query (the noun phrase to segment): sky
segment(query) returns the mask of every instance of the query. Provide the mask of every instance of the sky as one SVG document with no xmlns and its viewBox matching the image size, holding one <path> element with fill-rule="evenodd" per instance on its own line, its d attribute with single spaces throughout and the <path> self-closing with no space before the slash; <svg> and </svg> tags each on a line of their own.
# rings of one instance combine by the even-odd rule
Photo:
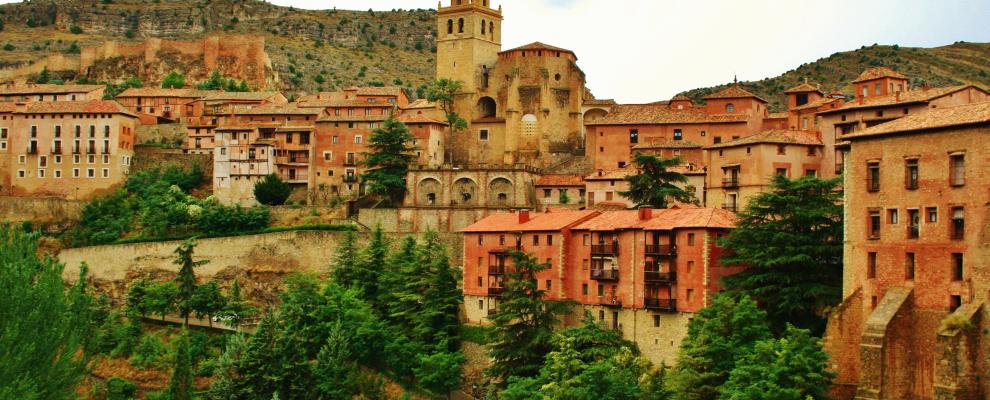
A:
<svg viewBox="0 0 990 400">
<path fill-rule="evenodd" d="M 599 98 L 611 98 L 627 103 L 665 100 L 682 91 L 731 82 L 736 76 L 741 82 L 772 77 L 836 52 L 851 50 L 875 43 L 908 47 L 936 47 L 959 41 L 990 42 L 990 0 L 681 0 L 492 0 L 494 7 L 503 6 L 502 47 L 507 49 L 537 41 L 574 50 L 587 77 L 587 86 Z M 438 0 L 268 0 L 275 4 L 310 9 L 327 9 L 382 10 L 438 7 Z"/>
</svg>

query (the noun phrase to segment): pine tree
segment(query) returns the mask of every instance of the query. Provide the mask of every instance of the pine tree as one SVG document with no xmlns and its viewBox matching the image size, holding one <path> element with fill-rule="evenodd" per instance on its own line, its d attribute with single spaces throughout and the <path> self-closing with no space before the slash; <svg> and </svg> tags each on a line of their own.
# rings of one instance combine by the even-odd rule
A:
<svg viewBox="0 0 990 400">
<path fill-rule="evenodd" d="M 175 350 L 175 359 L 172 377 L 168 386 L 168 392 L 171 400 L 192 400 L 194 390 L 193 385 L 192 362 L 189 348 L 188 337 L 188 332 L 184 330 L 179 337 Z"/>
<path fill-rule="evenodd" d="M 51 75 L 47 68 L 48 67 L 43 67 L 43 69 L 39 74 L 36 80 L 36 83 L 41 84 L 48 84 L 51 79 Z"/>
<path fill-rule="evenodd" d="M 752 353 L 744 357 L 737 363 L 723 389 L 721 400 L 750 400 L 773 399 L 788 400 L 829 399 L 828 393 L 835 374 L 828 370 L 828 356 L 821 348 L 820 340 L 811 336 L 808 330 L 800 329 L 788 324 L 781 339 L 768 339 L 756 343 Z"/>
<path fill-rule="evenodd" d="M 410 281 L 422 282 L 424 278 L 417 275 L 415 271 L 419 268 L 418 256 L 419 246 L 414 236 L 407 236 L 402 241 L 398 249 L 390 255 L 389 260 L 379 277 L 379 285 L 380 289 L 377 303 L 382 305 L 385 317 L 402 326 L 408 328 L 412 325 L 409 318 L 417 313 L 422 302 L 422 291 L 415 288 L 410 291 Z"/>
<path fill-rule="evenodd" d="M 404 124 L 390 116 L 383 122 L 381 127 L 374 130 L 367 144 L 370 152 L 362 153 L 364 160 L 360 163 L 366 168 L 360 178 L 367 186 L 370 193 L 385 196 L 394 201 L 400 201 L 406 189 L 405 179 L 410 165 L 415 157 L 415 148 L 411 144 L 415 138 Z"/>
<path fill-rule="evenodd" d="M 358 277 L 358 271 L 360 260 L 360 252 L 357 243 L 356 233 L 352 231 L 346 231 L 342 241 L 336 250 L 335 257 L 331 264 L 331 273 L 334 281 L 338 284 L 345 287 L 352 287 L 357 283 Z"/>
<path fill-rule="evenodd" d="M 176 304 L 181 316 L 184 320 L 184 326 L 188 327 L 188 322 L 189 316 L 193 309 L 193 298 L 196 292 L 196 277 L 193 268 L 207 264 L 208 260 L 193 261 L 193 255 L 196 244 L 193 238 L 187 240 L 173 251 L 178 256 L 172 263 L 181 267 L 174 281 L 178 289 L 178 293 L 176 299 Z"/>
<path fill-rule="evenodd" d="M 451 267 L 445 246 L 438 246 L 432 249 L 424 248 L 425 251 L 429 251 L 433 261 L 429 267 L 430 279 L 423 296 L 423 312 L 417 317 L 420 321 L 414 329 L 414 333 L 426 343 L 433 343 L 437 346 L 436 351 L 441 352 L 453 351 L 459 348 L 459 335 L 460 329 L 459 312 L 463 299 L 462 291 L 459 287 L 460 275 L 459 271 Z M 427 235 L 436 236 L 432 232 Z"/>
<path fill-rule="evenodd" d="M 539 289 L 537 283 L 537 273 L 549 268 L 549 264 L 541 264 L 525 253 L 513 251 L 509 254 L 513 261 L 513 266 L 506 271 L 505 286 L 498 312 L 491 317 L 494 327 L 491 335 L 488 353 L 493 362 L 485 373 L 491 377 L 504 380 L 511 376 L 531 377 L 537 374 L 547 353 L 552 350 L 553 327 L 558 323 L 558 316 L 567 311 L 567 304 L 543 299 L 544 291 Z"/>
<path fill-rule="evenodd" d="M 692 194 L 675 185 L 687 183 L 687 179 L 684 175 L 670 170 L 671 168 L 682 165 L 684 162 L 678 157 L 667 159 L 653 155 L 637 152 L 633 156 L 633 161 L 638 171 L 637 174 L 627 176 L 625 180 L 629 182 L 629 191 L 619 192 L 619 194 L 628 198 L 641 207 L 667 208 L 672 200 L 680 202 L 692 202 Z"/>
<path fill-rule="evenodd" d="M 276 347 L 278 323 L 274 315 L 270 311 L 262 319 L 253 334 L 250 338 L 237 366 L 238 377 L 234 384 L 234 390 L 243 398 L 266 398 L 271 396 L 279 385 L 278 379 L 279 375 L 277 368 L 279 364 L 276 351 Z"/>
<path fill-rule="evenodd" d="M 131 282 L 127 293 L 125 306 L 127 310 L 143 317 L 147 314 L 148 311 L 145 307 L 145 298 L 147 295 L 149 284 L 148 280 L 144 278 L 140 278 Z"/>
<path fill-rule="evenodd" d="M 217 360 L 216 366 L 214 374 L 216 378 L 211 384 L 209 389 L 207 398 L 214 400 L 236 400 L 242 398 L 238 390 L 238 382 L 240 378 L 238 370 L 241 359 L 247 347 L 247 338 L 243 335 L 238 333 L 231 336 L 226 342 L 224 350 Z"/>
<path fill-rule="evenodd" d="M 676 400 L 695 400 L 716 399 L 720 395 L 722 386 L 739 360 L 749 354 L 757 341 L 771 338 L 769 327 L 766 322 L 766 313 L 757 308 L 756 303 L 743 296 L 737 303 L 728 294 L 720 294 L 715 297 L 710 305 L 700 310 L 688 325 L 688 333 L 679 349 L 676 366 L 671 373 L 669 378 Z"/>
<path fill-rule="evenodd" d="M 242 298 L 238 281 L 235 279 L 230 288 L 226 297 L 226 304 L 221 314 L 226 317 L 230 325 L 236 329 L 245 318 L 255 313 L 255 309 L 249 302 Z"/>
<path fill-rule="evenodd" d="M 352 398 L 352 391 L 346 378 L 355 373 L 357 369 L 350 359 L 349 341 L 339 321 L 333 324 L 326 342 L 321 349 L 313 366 L 313 375 L 316 380 L 316 387 L 320 397 L 325 400 L 348 400 Z"/>
<path fill-rule="evenodd" d="M 374 303 L 379 295 L 379 276 L 389 257 L 389 242 L 385 236 L 380 224 L 372 231 L 370 240 L 360 253 L 361 255 L 355 270 L 355 286 L 361 290 L 364 299 L 376 307 L 377 311 L 382 311 L 382 305 Z"/>
<path fill-rule="evenodd" d="M 820 334 L 824 329 L 823 308 L 837 304 L 841 300 L 842 258 L 843 244 L 841 192 L 838 188 L 840 179 L 824 180 L 813 177 L 804 177 L 794 180 L 778 175 L 773 178 L 772 189 L 755 196 L 740 214 L 736 226 L 720 244 L 730 250 L 722 259 L 723 265 L 746 265 L 744 272 L 723 278 L 727 288 L 740 291 L 757 300 L 768 313 L 775 332 L 782 332 L 787 322 Z"/>
</svg>

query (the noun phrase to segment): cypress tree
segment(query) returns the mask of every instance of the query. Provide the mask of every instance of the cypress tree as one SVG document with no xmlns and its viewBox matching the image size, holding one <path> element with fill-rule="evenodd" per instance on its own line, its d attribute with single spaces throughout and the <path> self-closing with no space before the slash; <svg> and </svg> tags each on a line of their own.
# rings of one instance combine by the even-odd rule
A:
<svg viewBox="0 0 990 400">
<path fill-rule="evenodd" d="M 172 377 L 169 383 L 168 392 L 171 400 L 192 400 L 194 390 L 193 385 L 192 362 L 189 348 L 188 337 L 188 332 L 183 330 L 176 345 L 174 366 Z"/>
<path fill-rule="evenodd" d="M 181 267 L 174 281 L 178 289 L 178 293 L 176 299 L 177 307 L 181 316 L 184 320 L 184 326 L 188 327 L 188 322 L 189 316 L 193 309 L 193 298 L 196 292 L 196 278 L 194 268 L 208 263 L 208 260 L 192 261 L 195 245 L 195 239 L 192 238 L 187 240 L 173 251 L 177 256 L 173 263 Z"/>
<path fill-rule="evenodd" d="M 336 250 L 336 254 L 331 264 L 331 275 L 336 283 L 345 287 L 352 287 L 357 283 L 358 277 L 358 265 L 360 261 L 360 256 L 357 241 L 356 233 L 352 231 L 346 231 L 342 241 Z"/>
</svg>

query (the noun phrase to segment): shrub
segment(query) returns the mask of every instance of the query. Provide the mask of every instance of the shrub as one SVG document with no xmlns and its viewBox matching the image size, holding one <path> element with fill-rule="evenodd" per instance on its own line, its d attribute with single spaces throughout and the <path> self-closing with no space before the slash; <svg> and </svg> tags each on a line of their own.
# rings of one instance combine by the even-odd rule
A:
<svg viewBox="0 0 990 400">
<path fill-rule="evenodd" d="M 183 88 L 185 85 L 185 76 L 177 71 L 172 71 L 164 78 L 162 84 L 162 88 Z"/>
<path fill-rule="evenodd" d="M 202 210 L 196 222 L 196 226 L 199 231 L 207 235 L 218 235 L 231 232 L 245 232 L 261 230 L 268 226 L 270 222 L 269 209 L 262 207 L 245 208 L 238 205 L 231 207 L 215 204 L 209 206 Z"/>
<path fill-rule="evenodd" d="M 3 47 L 4 50 L 7 51 L 11 51 L 15 50 L 15 48 L 12 44 L 8 43 L 6 43 Z"/>
<path fill-rule="evenodd" d="M 70 27 L 70 32 L 73 34 L 79 34 L 83 33 L 83 30 L 78 26 L 74 25 Z"/>
<path fill-rule="evenodd" d="M 255 184 L 254 193 L 256 198 L 260 203 L 271 206 L 284 204 L 288 198 L 291 192 L 291 186 L 283 181 L 275 174 L 270 174 Z"/>
<path fill-rule="evenodd" d="M 130 364 L 138 368 L 146 368 L 154 366 L 163 366 L 166 362 L 164 355 L 166 354 L 166 349 L 161 340 L 156 334 L 145 334 L 141 339 L 129 360 Z"/>
<path fill-rule="evenodd" d="M 135 398 L 136 392 L 136 386 L 134 383 L 122 378 L 116 376 L 109 378 L 106 382 L 106 400 L 129 400 Z"/>
</svg>

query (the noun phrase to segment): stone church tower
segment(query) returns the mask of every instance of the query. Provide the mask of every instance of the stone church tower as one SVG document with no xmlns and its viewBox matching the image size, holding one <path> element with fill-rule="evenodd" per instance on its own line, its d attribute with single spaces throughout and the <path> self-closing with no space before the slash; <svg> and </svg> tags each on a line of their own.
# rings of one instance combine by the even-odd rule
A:
<svg viewBox="0 0 990 400">
<path fill-rule="evenodd" d="M 493 9 L 489 0 L 449 0 L 449 7 L 438 7 L 437 76 L 462 82 L 461 92 L 455 96 L 454 111 L 467 121 L 469 127 L 449 139 L 444 161 L 463 166 L 482 164 L 524 164 L 535 167 L 546 168 L 583 155 L 581 106 L 583 100 L 585 76 L 576 63 L 577 59 L 573 52 L 537 42 L 505 51 L 501 51 L 501 7 Z"/>
</svg>

